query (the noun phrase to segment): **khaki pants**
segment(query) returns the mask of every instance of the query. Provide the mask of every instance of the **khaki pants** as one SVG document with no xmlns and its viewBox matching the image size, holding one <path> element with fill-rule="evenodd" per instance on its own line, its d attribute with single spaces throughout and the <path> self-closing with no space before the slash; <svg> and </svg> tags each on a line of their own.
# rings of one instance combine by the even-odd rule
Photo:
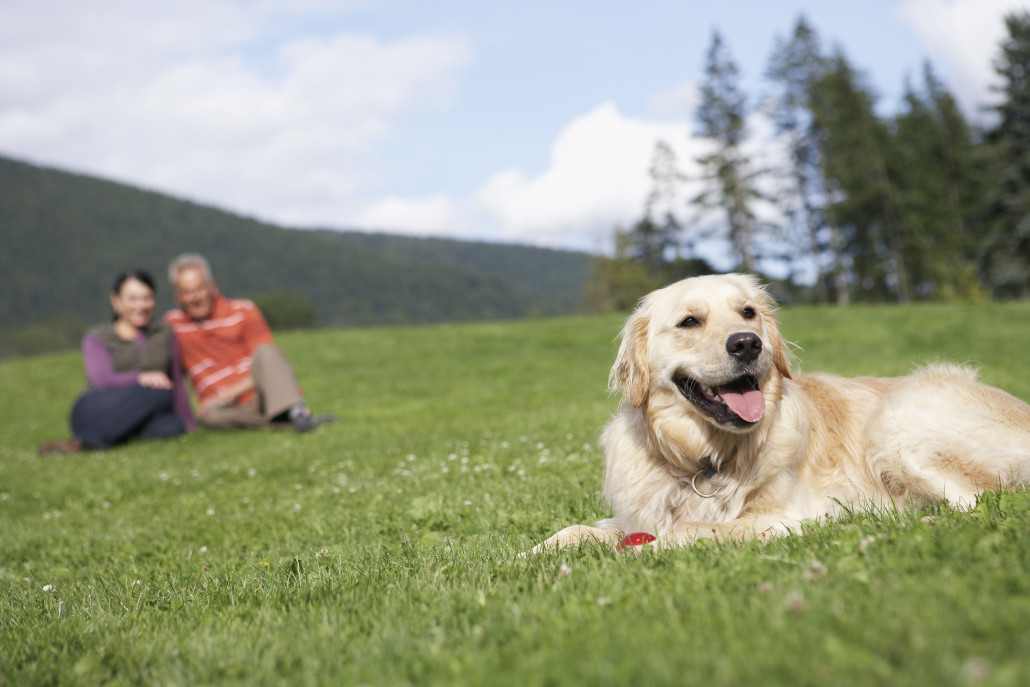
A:
<svg viewBox="0 0 1030 687">
<path fill-rule="evenodd" d="M 209 407 L 199 419 L 207 427 L 220 429 L 235 428 L 260 427 L 269 425 L 272 419 L 303 400 L 291 367 L 285 356 L 276 346 L 266 344 L 256 348 L 252 362 L 251 375 L 255 384 L 255 397 L 243 404 L 234 404 Z"/>
</svg>

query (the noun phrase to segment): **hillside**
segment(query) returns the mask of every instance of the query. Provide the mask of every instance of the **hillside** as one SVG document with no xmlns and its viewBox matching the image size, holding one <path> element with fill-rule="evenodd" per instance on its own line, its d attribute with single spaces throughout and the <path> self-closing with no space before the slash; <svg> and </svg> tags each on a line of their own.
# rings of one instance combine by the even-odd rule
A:
<svg viewBox="0 0 1030 687">
<path fill-rule="evenodd" d="M 288 291 L 311 303 L 322 326 L 341 326 L 501 319 L 575 312 L 580 302 L 591 259 L 584 254 L 510 245 L 379 235 L 342 231 L 289 229 L 121 184 L 0 158 L 0 271 L 3 275 L 3 297 L 0 304 L 0 356 L 49 349 L 54 338 L 75 341 L 83 328 L 107 315 L 106 291 L 112 278 L 121 269 L 138 266 L 151 270 L 159 280 L 159 306 L 172 306 L 164 272 L 170 259 L 182 251 L 203 252 L 210 260 L 223 291 L 228 294 L 253 297 L 273 291 Z"/>
</svg>

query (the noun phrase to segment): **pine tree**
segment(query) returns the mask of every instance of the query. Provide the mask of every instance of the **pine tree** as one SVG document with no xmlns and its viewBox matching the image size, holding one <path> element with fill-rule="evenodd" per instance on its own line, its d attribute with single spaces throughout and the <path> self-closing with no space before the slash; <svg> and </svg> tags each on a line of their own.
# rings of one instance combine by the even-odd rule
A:
<svg viewBox="0 0 1030 687">
<path fill-rule="evenodd" d="M 666 266 L 679 258 L 681 225 L 676 215 L 680 197 L 680 187 L 686 178 L 678 166 L 674 150 L 666 141 L 658 140 L 656 144 L 649 173 L 652 183 L 652 189 L 645 202 L 644 217 L 638 224 L 633 233 L 638 236 L 639 251 L 651 274 L 662 281 L 668 278 Z"/>
<path fill-rule="evenodd" d="M 705 189 L 690 202 L 703 210 L 720 209 L 725 215 L 725 223 L 729 239 L 743 271 L 756 270 L 756 219 L 753 209 L 754 202 L 761 197 L 756 185 L 757 173 L 751 172 L 741 149 L 747 135 L 745 123 L 747 111 L 745 95 L 740 91 L 738 69 L 718 32 L 713 32 L 712 42 L 706 57 L 705 80 L 700 89 L 700 102 L 695 115 L 698 136 L 712 143 L 712 152 L 699 158 Z"/>
<path fill-rule="evenodd" d="M 972 131 L 950 94 L 927 63 L 924 68 L 924 87 L 920 93 L 907 84 L 904 98 L 905 108 L 894 120 L 894 164 L 899 196 L 899 219 L 904 228 L 903 258 L 917 298 L 975 297 L 981 293 L 975 276 L 975 243 L 973 227 L 980 186 Z"/>
<path fill-rule="evenodd" d="M 825 304 L 830 301 L 825 276 L 824 241 L 820 239 L 820 230 L 826 214 L 819 212 L 817 191 L 822 185 L 817 138 L 812 128 L 811 99 L 812 87 L 825 68 L 825 60 L 821 55 L 818 38 L 814 29 L 801 16 L 789 42 L 778 41 L 769 62 L 765 76 L 778 87 L 779 93 L 769 102 L 769 110 L 779 136 L 785 138 L 790 161 L 789 183 L 780 204 L 792 220 L 797 237 L 789 242 L 806 246 L 808 258 L 815 273 L 815 291 L 818 302 Z M 831 260 L 838 292 L 846 296 L 839 254 Z"/>
<path fill-rule="evenodd" d="M 1004 98 L 994 109 L 998 117 L 997 125 L 988 132 L 987 140 L 992 166 L 989 176 L 992 186 L 989 192 L 988 221 L 989 231 L 982 247 L 981 260 L 986 279 L 997 295 L 1008 297 L 1030 297 L 1030 11 L 1007 15 L 1005 22 L 1008 34 L 1000 47 L 1000 56 L 994 61 L 994 69 L 1001 81 L 997 90 Z"/>
<path fill-rule="evenodd" d="M 817 137 L 824 188 L 826 221 L 830 226 L 839 228 L 839 236 L 831 238 L 832 252 L 846 257 L 852 281 L 868 299 L 909 301 L 911 291 L 903 257 L 904 235 L 897 216 L 897 190 L 889 164 L 891 140 L 886 126 L 874 113 L 874 95 L 840 50 L 827 63 L 827 69 L 812 86 L 811 101 L 814 133 Z"/>
</svg>

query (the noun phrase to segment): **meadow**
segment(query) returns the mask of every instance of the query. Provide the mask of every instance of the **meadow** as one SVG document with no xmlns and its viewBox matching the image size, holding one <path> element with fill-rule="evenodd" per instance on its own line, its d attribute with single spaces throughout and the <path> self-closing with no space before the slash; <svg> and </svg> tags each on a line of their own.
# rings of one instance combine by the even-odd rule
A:
<svg viewBox="0 0 1030 687">
<path fill-rule="evenodd" d="M 516 555 L 565 525 L 606 517 L 597 434 L 619 401 L 605 391 L 621 315 L 462 325 L 301 332 L 278 335 L 316 412 L 336 412 L 344 421 L 305 436 L 286 431 L 198 432 L 176 441 L 133 444 L 104 453 L 38 456 L 37 443 L 67 434 L 67 409 L 84 382 L 78 353 L 0 361 L 0 685 L 205 685 L 578 685 L 679 684 L 843 685 L 1024 685 L 1030 682 L 1030 493 L 987 493 L 972 511 L 932 510 L 859 513 L 769 543 L 719 544 L 625 555 L 585 547 L 520 559 Z M 783 332 L 799 346 L 797 368 L 847 374 L 901 375 L 930 360 L 977 364 L 984 380 L 1030 400 L 1030 303 L 782 309 Z"/>
</svg>

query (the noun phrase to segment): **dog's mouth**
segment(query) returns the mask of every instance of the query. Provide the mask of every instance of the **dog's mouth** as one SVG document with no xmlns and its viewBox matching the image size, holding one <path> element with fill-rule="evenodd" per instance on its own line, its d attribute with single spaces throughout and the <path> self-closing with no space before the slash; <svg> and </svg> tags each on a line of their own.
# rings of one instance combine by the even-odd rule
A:
<svg viewBox="0 0 1030 687">
<path fill-rule="evenodd" d="M 744 375 L 722 385 L 706 386 L 691 378 L 684 376 L 678 376 L 673 380 L 685 398 L 706 414 L 713 418 L 718 424 L 739 428 L 749 427 L 760 421 L 765 415 L 765 400 L 756 377 L 749 375 Z"/>
</svg>

